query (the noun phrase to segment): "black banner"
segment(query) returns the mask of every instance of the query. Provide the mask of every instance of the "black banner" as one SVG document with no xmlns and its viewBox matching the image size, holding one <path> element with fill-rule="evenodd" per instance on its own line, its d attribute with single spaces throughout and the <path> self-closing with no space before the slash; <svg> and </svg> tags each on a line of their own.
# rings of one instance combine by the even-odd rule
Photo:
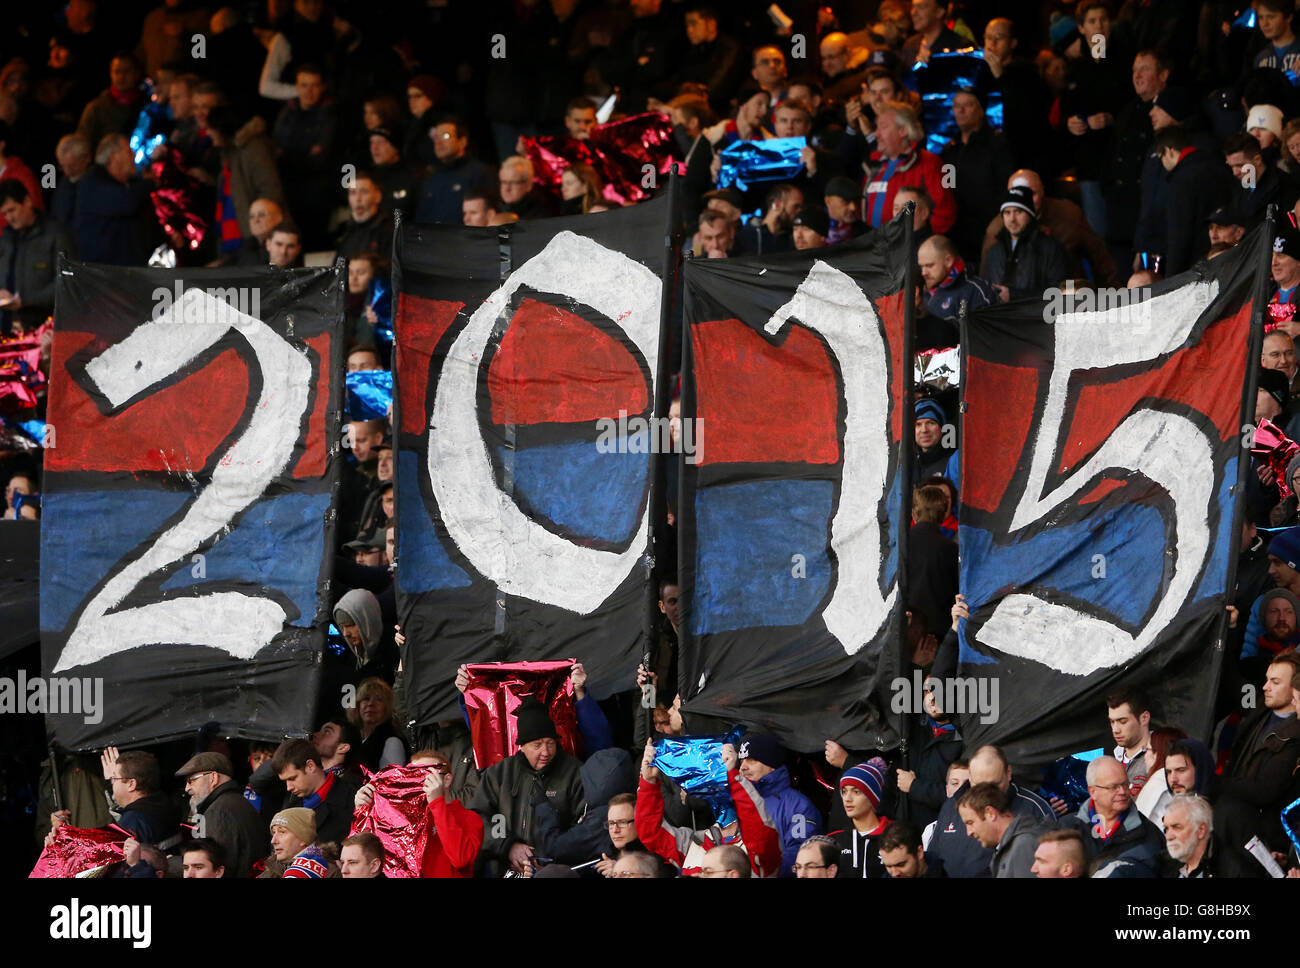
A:
<svg viewBox="0 0 1300 968">
<path fill-rule="evenodd" d="M 491 229 L 405 225 L 398 233 L 395 288 L 398 292 L 396 386 L 399 612 L 406 637 L 403 664 L 410 715 L 422 724 L 459 716 L 453 680 L 461 663 L 578 658 L 589 672 L 589 687 L 598 698 L 630 687 L 646 644 L 652 595 L 651 498 L 655 454 L 666 450 L 667 415 L 656 415 L 656 390 L 661 387 L 663 279 L 666 273 L 669 200 L 666 196 L 628 209 L 588 216 L 520 222 Z"/>
<path fill-rule="evenodd" d="M 310 729 L 323 639 L 333 536 L 331 505 L 337 458 L 326 442 L 337 439 L 341 396 L 342 268 L 279 271 L 125 269 L 65 263 L 58 273 L 41 538 L 41 632 L 47 726 L 51 741 L 73 750 L 180 738 L 215 720 L 225 734 L 272 740 Z"/>
<path fill-rule="evenodd" d="M 1263 227 L 1230 251 L 1148 291 L 1046 293 L 1047 299 L 991 307 L 971 315 L 964 334 L 960 547 L 961 583 L 972 617 L 962 623 L 957 712 L 967 744 L 998 743 L 1019 763 L 1041 763 L 1079 750 L 1081 742 L 1106 735 L 1105 695 L 1121 685 L 1146 686 L 1158 708 L 1152 718 L 1207 740 L 1222 652 L 1226 598 L 1239 548 L 1238 494 L 1249 460 L 1242 427 L 1254 419 L 1254 378 L 1260 326 L 1252 343 L 1252 315 L 1264 302 L 1271 239 Z"/>
<path fill-rule="evenodd" d="M 889 683 L 901 674 L 905 589 L 900 588 L 907 481 L 912 439 L 910 331 L 905 295 L 911 228 L 901 218 L 863 239 L 831 247 L 772 256 L 690 261 L 684 265 L 686 325 L 682 437 L 695 445 L 681 456 L 679 566 L 684 640 L 679 682 L 686 712 L 762 726 L 799 751 L 819 751 L 827 737 L 857 749 L 886 747 L 898 740 L 886 719 Z"/>
</svg>

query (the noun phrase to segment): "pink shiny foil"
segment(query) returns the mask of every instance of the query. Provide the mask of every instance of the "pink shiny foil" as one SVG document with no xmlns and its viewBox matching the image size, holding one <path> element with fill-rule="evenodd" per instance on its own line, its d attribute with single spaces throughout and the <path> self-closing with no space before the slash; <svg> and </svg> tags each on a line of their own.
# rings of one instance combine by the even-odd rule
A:
<svg viewBox="0 0 1300 968">
<path fill-rule="evenodd" d="M 1267 419 L 1262 419 L 1255 430 L 1251 450 L 1252 456 L 1261 459 L 1272 472 L 1282 500 L 1286 499 L 1292 492 L 1286 472 L 1290 462 L 1300 450 L 1300 445 L 1287 438 L 1277 426 Z"/>
<path fill-rule="evenodd" d="M 55 829 L 53 844 L 44 848 L 28 878 L 70 878 L 109 864 L 120 862 L 124 859 L 123 843 L 127 837 L 125 832 L 110 828 L 106 830 L 77 828 L 64 824 Z"/>
<path fill-rule="evenodd" d="M 560 738 L 560 747 L 572 755 L 581 755 L 573 687 L 568 677 L 577 659 L 561 661 L 534 661 L 511 663 L 482 663 L 468 666 L 469 680 L 465 695 L 476 764 L 478 770 L 484 770 L 518 751 L 515 712 L 525 697 L 534 696 L 547 710 Z"/>
<path fill-rule="evenodd" d="M 40 392 L 46 388 L 46 375 L 40 370 L 42 337 L 53 325 L 48 321 L 38 329 L 22 336 L 0 341 L 0 414 L 9 416 L 38 405 Z"/>
<path fill-rule="evenodd" d="M 356 809 L 350 834 L 370 832 L 378 837 L 385 849 L 386 855 L 383 871 L 390 878 L 421 878 L 423 858 L 429 834 L 428 800 L 423 791 L 423 784 L 428 774 L 426 767 L 392 766 L 373 774 L 362 765 L 365 780 L 375 789 L 371 807 Z"/>
<path fill-rule="evenodd" d="M 561 201 L 560 184 L 564 170 L 573 162 L 592 164 L 604 184 L 603 195 L 606 200 L 627 205 L 650 198 L 652 191 L 642 187 L 646 164 L 651 164 L 657 175 L 667 176 L 675 159 L 680 161 L 680 151 L 673 137 L 673 127 L 668 117 L 653 111 L 607 124 L 596 129 L 587 141 L 577 141 L 567 135 L 524 138 L 526 155 L 533 163 L 536 187 Z"/>
<path fill-rule="evenodd" d="M 150 164 L 158 185 L 150 194 L 156 218 L 169 238 L 174 234 L 180 236 L 186 248 L 193 251 L 198 249 L 208 227 L 208 219 L 195 209 L 201 189 L 198 181 L 186 173 L 180 165 L 181 155 L 174 149 L 169 149 L 164 157 Z"/>
</svg>

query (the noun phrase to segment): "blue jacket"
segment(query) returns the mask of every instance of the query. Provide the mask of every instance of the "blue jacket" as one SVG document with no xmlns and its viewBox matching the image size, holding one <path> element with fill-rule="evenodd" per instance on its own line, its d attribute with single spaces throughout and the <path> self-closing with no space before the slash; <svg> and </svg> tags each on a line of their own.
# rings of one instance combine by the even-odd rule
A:
<svg viewBox="0 0 1300 968">
<path fill-rule="evenodd" d="M 763 798 L 765 806 L 777 829 L 781 843 L 782 856 L 781 877 L 793 877 L 792 866 L 795 862 L 799 848 L 807 838 L 822 832 L 822 815 L 808 797 L 791 787 L 788 769 L 783 765 L 757 781 L 754 786 Z"/>
<path fill-rule="evenodd" d="M 950 281 L 943 282 L 934 290 L 929 293 L 926 309 L 932 315 L 940 319 L 953 320 L 958 318 L 961 299 L 967 300 L 967 310 L 968 314 L 991 305 L 996 305 L 998 301 L 996 292 L 988 282 L 980 277 L 961 272 Z"/>
<path fill-rule="evenodd" d="M 79 258 L 87 262 L 126 266 L 144 266 L 148 257 L 149 221 L 152 212 L 149 201 L 150 182 L 136 179 L 125 185 L 112 178 L 102 166 L 95 165 L 90 168 L 77 184 L 73 232 Z"/>
<path fill-rule="evenodd" d="M 436 167 L 419 185 L 415 214 L 415 221 L 422 223 L 440 223 L 461 225 L 463 220 L 462 203 L 465 194 L 471 190 L 482 187 L 488 183 L 488 171 L 482 162 L 465 156 L 448 166 Z"/>
</svg>

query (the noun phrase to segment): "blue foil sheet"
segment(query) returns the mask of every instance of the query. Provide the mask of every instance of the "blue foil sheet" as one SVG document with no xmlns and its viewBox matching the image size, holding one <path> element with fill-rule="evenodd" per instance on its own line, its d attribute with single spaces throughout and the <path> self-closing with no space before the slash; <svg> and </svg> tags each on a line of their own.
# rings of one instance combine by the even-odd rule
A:
<svg viewBox="0 0 1300 968">
<path fill-rule="evenodd" d="M 719 188 L 734 187 L 743 192 L 756 183 L 783 181 L 796 177 L 804 168 L 800 155 L 807 142 L 804 137 L 770 139 L 761 141 L 737 141 L 720 151 L 721 164 L 717 184 Z"/>
<path fill-rule="evenodd" d="M 1074 813 L 1086 802 L 1090 799 L 1086 781 L 1086 771 L 1089 763 L 1106 752 L 1102 749 L 1076 753 L 1059 759 L 1046 768 L 1039 792 L 1044 799 L 1059 798 L 1067 803 L 1070 813 Z"/>
<path fill-rule="evenodd" d="M 152 97 L 141 110 L 129 140 L 134 162 L 139 171 L 143 172 L 150 162 L 154 150 L 166 141 L 167 135 L 175 125 L 169 107 L 160 101 L 150 88 Z"/>
<path fill-rule="evenodd" d="M 688 793 L 708 803 L 718 824 L 724 827 L 737 819 L 721 754 L 722 745 L 729 743 L 737 747 L 746 727 L 737 726 L 729 733 L 721 736 L 669 737 L 658 740 L 653 744 L 656 752 L 654 766 Z"/>
<path fill-rule="evenodd" d="M 1300 798 L 1285 806 L 1281 813 L 1282 826 L 1288 837 L 1294 845 L 1298 855 L 1300 855 Z"/>
<path fill-rule="evenodd" d="M 378 370 L 352 372 L 346 375 L 346 408 L 348 420 L 352 421 L 385 419 L 393 400 L 393 377 L 391 371 Z"/>
<path fill-rule="evenodd" d="M 390 357 L 394 338 L 393 323 L 393 297 L 391 280 L 387 278 L 376 278 L 371 281 L 366 304 L 374 311 L 377 320 L 372 327 L 376 343 L 386 359 Z"/>
<path fill-rule="evenodd" d="M 931 54 L 928 64 L 916 63 L 905 78 L 906 85 L 920 95 L 922 103 L 920 120 L 927 135 L 925 148 L 936 155 L 959 134 L 952 112 L 952 102 L 955 92 L 968 89 L 976 91 L 983 99 L 985 106 L 985 120 L 991 127 L 1001 130 L 1003 122 L 1003 106 L 999 84 L 985 62 L 982 49 L 968 48 L 964 50 Z"/>
</svg>

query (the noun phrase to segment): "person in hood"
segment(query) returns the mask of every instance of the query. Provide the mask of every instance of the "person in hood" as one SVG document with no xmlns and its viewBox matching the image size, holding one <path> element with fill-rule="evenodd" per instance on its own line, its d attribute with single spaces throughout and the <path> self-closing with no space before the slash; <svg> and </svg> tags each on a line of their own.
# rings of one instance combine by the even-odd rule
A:
<svg viewBox="0 0 1300 968">
<path fill-rule="evenodd" d="M 610 748 L 593 753 L 581 767 L 580 772 L 587 809 L 581 819 L 566 830 L 560 831 L 558 814 L 548 801 L 537 802 L 534 810 L 537 853 L 574 867 L 597 861 L 595 866 L 583 870 L 608 876 L 602 865 L 611 870 L 620 850 L 644 850 L 637 839 L 634 825 L 636 776 L 633 762 L 626 749 Z"/>
<path fill-rule="evenodd" d="M 968 789 L 958 800 L 958 809 L 969 836 L 977 840 L 983 848 L 993 850 L 989 870 L 994 878 L 1033 878 L 1034 859 L 1040 835 L 1055 828 L 1054 824 L 1033 817 L 1014 814 L 1008 793 L 994 783 L 982 783 Z"/>
<path fill-rule="evenodd" d="M 355 659 L 356 678 L 360 679 L 375 676 L 390 682 L 395 672 L 397 661 L 396 651 L 386 639 L 379 600 L 373 593 L 365 589 L 352 589 L 340 599 L 333 611 L 333 621 L 346 641 Z"/>
<path fill-rule="evenodd" d="M 874 757 L 866 762 L 846 770 L 840 779 L 839 790 L 849 822 L 847 829 L 832 832 L 830 836 L 835 839 L 840 849 L 837 877 L 882 878 L 887 876 L 879 855 L 879 839 L 891 821 L 877 813 L 884 785 L 887 766 L 882 758 Z"/>
<path fill-rule="evenodd" d="M 1166 750 L 1162 768 L 1152 774 L 1136 799 L 1137 807 L 1152 823 L 1160 825 L 1169 802 L 1177 795 L 1191 793 L 1206 795 L 1214 772 L 1214 759 L 1207 746 L 1197 739 L 1182 738 L 1171 741 Z"/>
<path fill-rule="evenodd" d="M 780 876 L 794 878 L 793 868 L 801 845 L 807 838 L 822 833 L 822 815 L 808 797 L 791 786 L 788 767 L 784 765 L 784 751 L 775 738 L 768 734 L 754 734 L 745 739 L 738 751 L 741 775 L 752 783 L 763 799 L 768 813 L 775 824 L 780 837 L 782 856 Z"/>
<path fill-rule="evenodd" d="M 1300 556 L 1300 527 L 1284 529 L 1274 534 L 1267 548 L 1269 576 L 1277 587 L 1261 595 L 1251 607 L 1240 657 L 1241 671 L 1247 682 L 1255 682 L 1262 678 L 1262 671 L 1268 660 L 1283 650 L 1282 641 L 1290 642 L 1296 636 L 1296 621 L 1287 626 L 1287 605 L 1296 618 L 1300 620 L 1300 610 L 1295 603 L 1300 600 Z M 1271 619 L 1265 612 L 1263 604 L 1267 598 L 1273 607 Z M 1275 596 L 1276 591 L 1289 592 L 1292 598 Z"/>
<path fill-rule="evenodd" d="M 534 871 L 537 853 L 536 805 L 545 800 L 555 812 L 555 832 L 564 832 L 584 815 L 586 804 L 579 761 L 560 748 L 557 730 L 542 704 L 530 696 L 516 709 L 517 751 L 485 770 L 469 806 L 483 818 L 487 831 L 481 853 L 484 857 L 500 866 L 528 876 Z"/>
</svg>

